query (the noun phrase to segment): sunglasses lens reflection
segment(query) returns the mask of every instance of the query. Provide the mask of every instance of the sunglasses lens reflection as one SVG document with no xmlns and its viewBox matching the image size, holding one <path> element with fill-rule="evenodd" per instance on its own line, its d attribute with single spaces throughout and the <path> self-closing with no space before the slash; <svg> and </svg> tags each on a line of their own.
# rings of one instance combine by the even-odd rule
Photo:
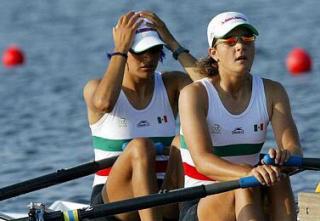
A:
<svg viewBox="0 0 320 221">
<path fill-rule="evenodd" d="M 241 38 L 241 41 L 245 44 L 249 44 L 255 41 L 256 37 L 253 35 L 248 35 L 244 36 L 231 36 L 223 39 L 219 39 L 219 41 L 217 41 L 215 45 L 222 43 L 226 44 L 230 46 L 234 46 Z"/>
</svg>

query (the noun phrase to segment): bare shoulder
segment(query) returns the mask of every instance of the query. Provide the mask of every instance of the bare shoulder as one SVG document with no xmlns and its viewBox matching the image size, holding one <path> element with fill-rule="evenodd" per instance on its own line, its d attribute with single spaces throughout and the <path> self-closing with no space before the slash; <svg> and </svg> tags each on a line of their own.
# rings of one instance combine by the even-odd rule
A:
<svg viewBox="0 0 320 221">
<path fill-rule="evenodd" d="M 208 96 L 205 87 L 201 84 L 203 83 L 196 81 L 198 82 L 194 82 L 184 87 L 181 92 L 180 95 L 181 100 L 183 100 L 190 101 L 191 99 L 205 104 L 208 99 Z"/>
<path fill-rule="evenodd" d="M 195 82 L 194 82 L 188 85 L 183 89 L 181 93 L 185 93 L 189 94 L 190 93 L 198 95 L 202 95 L 206 94 L 206 92 L 205 88 L 201 82 L 197 81 Z"/>
<path fill-rule="evenodd" d="M 189 76 L 184 72 L 180 71 L 164 71 L 166 72 L 162 72 L 162 77 L 165 78 L 175 78 L 173 77 L 184 78 Z"/>
<path fill-rule="evenodd" d="M 191 83 L 192 81 L 190 77 L 185 73 L 180 71 L 169 71 L 167 72 L 163 72 L 162 74 L 162 78 L 165 84 L 169 86 L 170 85 L 174 85 L 181 89 L 185 86 Z"/>
<path fill-rule="evenodd" d="M 270 119 L 271 119 L 275 112 L 275 108 L 276 109 L 278 113 L 279 111 L 288 113 L 291 111 L 289 98 L 287 93 L 285 89 L 281 83 L 272 80 L 266 79 L 264 79 L 265 93 L 266 94 L 267 106 Z"/>
<path fill-rule="evenodd" d="M 263 78 L 263 80 L 266 90 L 269 91 L 275 90 L 277 92 L 285 91 L 285 89 L 281 83 L 270 79 Z"/>
<path fill-rule="evenodd" d="M 279 82 L 264 78 L 263 80 L 265 88 L 266 95 L 267 97 L 272 99 L 282 97 L 287 97 L 287 93 L 283 85 Z"/>
<path fill-rule="evenodd" d="M 92 79 L 94 80 L 89 80 L 86 84 L 84 88 L 84 90 L 93 89 L 91 88 L 96 88 L 100 82 L 102 80 L 100 79 Z"/>
<path fill-rule="evenodd" d="M 208 106 L 209 102 L 207 93 L 205 88 L 202 84 L 201 82 L 196 81 L 184 87 L 180 94 L 179 101 L 179 111 L 183 112 L 187 111 L 188 113 L 192 113 L 198 116 L 199 113 L 203 113 L 203 116 L 207 116 L 208 110 Z"/>
<path fill-rule="evenodd" d="M 96 79 L 88 81 L 84 87 L 83 91 L 83 95 L 86 101 L 92 97 L 95 91 L 101 80 L 102 79 Z"/>
</svg>

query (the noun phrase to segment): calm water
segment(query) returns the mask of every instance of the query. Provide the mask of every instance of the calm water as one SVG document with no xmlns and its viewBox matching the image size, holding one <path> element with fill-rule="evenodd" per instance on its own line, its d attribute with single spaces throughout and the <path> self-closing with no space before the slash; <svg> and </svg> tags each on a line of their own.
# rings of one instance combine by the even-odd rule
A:
<svg viewBox="0 0 320 221">
<path fill-rule="evenodd" d="M 305 156 L 320 157 L 318 142 L 320 131 L 320 101 L 318 89 L 320 85 L 318 44 L 320 33 L 318 26 L 320 19 L 318 11 L 320 4 L 319 0 L 299 1 L 271 1 L 267 0 L 247 1 L 237 1 L 225 0 L 220 2 L 207 0 L 197 1 L 185 0 L 172 1 L 167 0 L 142 2 L 143 1 L 63 0 L 35 0 L 31 1 L 3 0 L 0 7 L 0 50 L 3 51 L 10 43 L 16 43 L 22 47 L 27 57 L 27 63 L 23 67 L 9 70 L 0 67 L 0 140 L 1 148 L 0 187 L 52 172 L 60 168 L 71 167 L 91 160 L 93 156 L 89 129 L 87 125 L 85 105 L 82 96 L 82 88 L 88 80 L 102 75 L 107 64 L 106 52 L 112 50 L 113 46 L 111 31 L 119 16 L 126 11 L 146 9 L 155 11 L 167 24 L 169 28 L 181 43 L 192 51 L 195 56 L 204 56 L 207 50 L 206 25 L 213 15 L 226 10 L 241 11 L 249 16 L 260 32 L 257 42 L 257 52 L 256 59 L 252 72 L 282 82 L 289 94 L 294 115 L 300 134 Z M 50 203 L 59 199 L 88 203 L 93 176 L 84 178 L 1 202 L 1 211 L 26 211 L 26 205 L 31 201 Z M 300 46 L 308 50 L 312 56 L 314 63 L 312 73 L 301 77 L 291 77 L 283 64 L 287 54 L 292 48 Z M 295 191 L 313 191 L 320 178 L 319 172 L 305 172 L 292 178 Z M 159 66 L 159 70 L 182 70 L 168 52 L 167 59 Z M 274 145 L 270 132 L 265 147 Z"/>
</svg>

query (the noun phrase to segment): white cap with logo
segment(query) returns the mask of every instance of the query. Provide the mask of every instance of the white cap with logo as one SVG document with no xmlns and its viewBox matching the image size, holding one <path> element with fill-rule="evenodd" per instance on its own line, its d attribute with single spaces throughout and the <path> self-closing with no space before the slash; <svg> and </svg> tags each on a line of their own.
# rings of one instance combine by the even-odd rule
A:
<svg viewBox="0 0 320 221">
<path fill-rule="evenodd" d="M 159 35 L 156 30 L 148 26 L 147 27 L 147 23 L 151 23 L 151 21 L 150 21 L 145 18 L 143 18 L 143 22 L 138 28 L 136 31 L 136 33 L 131 49 L 135 52 L 141 52 L 158 45 L 165 45 L 165 43 L 160 39 Z"/>
<path fill-rule="evenodd" d="M 208 25 L 207 32 L 209 46 L 211 47 L 214 38 L 221 38 L 223 37 L 235 28 L 239 26 L 242 26 L 248 28 L 253 34 L 258 35 L 258 32 L 255 27 L 251 24 L 250 24 L 248 19 L 244 14 L 237 12 L 224 12 L 220 14 L 219 14 L 212 19 Z"/>
</svg>

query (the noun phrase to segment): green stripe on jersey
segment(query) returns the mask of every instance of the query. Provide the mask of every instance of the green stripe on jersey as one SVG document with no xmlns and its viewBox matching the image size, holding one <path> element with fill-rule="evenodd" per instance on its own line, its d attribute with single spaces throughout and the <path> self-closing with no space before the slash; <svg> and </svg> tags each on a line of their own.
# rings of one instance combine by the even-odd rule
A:
<svg viewBox="0 0 320 221">
<path fill-rule="evenodd" d="M 264 143 L 263 141 L 263 143 L 251 144 L 235 144 L 231 145 L 219 146 L 212 147 L 212 152 L 216 155 L 221 157 L 232 156 L 238 156 L 247 155 L 256 154 L 260 152 Z M 180 140 L 181 148 L 186 149 L 188 149 L 188 147 L 186 143 L 183 135 L 180 135 Z"/>
<path fill-rule="evenodd" d="M 109 139 L 93 136 L 93 147 L 96 149 L 98 149 L 106 151 L 122 151 L 122 148 L 123 144 L 127 143 L 133 139 L 123 139 L 117 140 Z M 174 136 L 170 137 L 152 137 L 148 139 L 150 139 L 155 143 L 161 143 L 165 146 L 169 146 L 171 143 L 174 137 Z"/>
</svg>

